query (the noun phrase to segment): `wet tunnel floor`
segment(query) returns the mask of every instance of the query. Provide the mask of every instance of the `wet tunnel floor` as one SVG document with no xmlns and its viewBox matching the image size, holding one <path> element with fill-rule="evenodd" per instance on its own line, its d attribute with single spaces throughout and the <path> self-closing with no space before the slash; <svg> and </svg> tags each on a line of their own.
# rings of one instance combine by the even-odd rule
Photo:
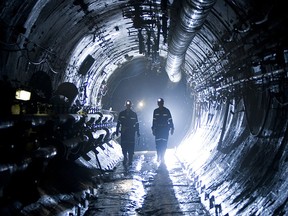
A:
<svg viewBox="0 0 288 216">
<path fill-rule="evenodd" d="M 134 156 L 134 160 L 132 165 L 128 167 L 124 166 L 120 162 L 117 166 L 114 171 L 105 176 L 101 185 L 98 189 L 95 201 L 91 202 L 88 209 L 84 215 L 87 216 L 101 215 L 110 216 L 119 215 L 123 216 L 138 215 L 152 216 L 169 215 L 209 215 L 202 204 L 198 193 L 182 169 L 181 165 L 173 153 L 173 149 L 166 152 L 165 160 L 165 164 L 158 164 L 156 160 L 156 156 L 155 152 L 136 152 Z"/>
</svg>

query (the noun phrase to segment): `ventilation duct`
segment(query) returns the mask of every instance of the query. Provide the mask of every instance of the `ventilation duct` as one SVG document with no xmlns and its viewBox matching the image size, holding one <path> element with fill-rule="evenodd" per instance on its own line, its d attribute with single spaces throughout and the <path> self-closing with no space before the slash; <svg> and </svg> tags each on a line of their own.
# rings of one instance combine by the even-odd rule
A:
<svg viewBox="0 0 288 216">
<path fill-rule="evenodd" d="M 180 68 L 184 59 L 186 51 L 192 40 L 196 34 L 203 24 L 210 10 L 213 6 L 217 0 L 184 0 L 182 8 L 180 14 L 179 21 L 179 25 L 176 25 L 172 35 L 172 38 L 169 44 L 167 59 L 165 69 L 169 77 L 172 82 L 179 82 L 181 79 L 181 72 Z"/>
</svg>

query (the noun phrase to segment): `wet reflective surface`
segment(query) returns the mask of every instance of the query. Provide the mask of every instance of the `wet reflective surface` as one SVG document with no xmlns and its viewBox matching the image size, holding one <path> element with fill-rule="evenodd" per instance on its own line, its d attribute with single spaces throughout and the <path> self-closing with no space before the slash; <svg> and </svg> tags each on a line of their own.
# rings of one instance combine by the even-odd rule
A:
<svg viewBox="0 0 288 216">
<path fill-rule="evenodd" d="M 156 160 L 156 153 L 152 151 L 146 152 L 135 152 L 133 165 L 128 167 L 123 166 L 121 162 L 116 167 L 114 171 L 103 177 L 103 183 L 99 186 L 95 200 L 91 202 L 84 216 L 101 215 L 176 215 L 209 215 L 201 203 L 198 193 L 189 179 L 183 171 L 180 163 L 174 155 L 174 150 L 168 150 L 165 157 L 165 164 L 158 164 Z"/>
</svg>

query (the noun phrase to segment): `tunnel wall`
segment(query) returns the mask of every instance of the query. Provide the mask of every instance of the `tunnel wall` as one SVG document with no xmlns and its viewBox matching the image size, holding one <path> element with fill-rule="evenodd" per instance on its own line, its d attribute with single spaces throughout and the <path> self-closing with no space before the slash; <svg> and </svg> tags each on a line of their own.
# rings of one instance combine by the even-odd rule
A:
<svg viewBox="0 0 288 216">
<path fill-rule="evenodd" d="M 255 91 L 244 92 L 245 97 L 233 98 L 218 104 L 204 104 L 196 103 L 194 111 L 193 128 L 183 144 L 177 149 L 178 157 L 182 161 L 187 173 L 193 180 L 205 204 L 212 214 L 235 215 L 285 215 L 287 208 L 287 124 L 286 97 L 287 93 L 261 91 L 255 90 L 260 94 L 253 94 Z M 34 72 L 40 69 L 47 72 L 51 77 L 52 87 L 56 88 L 64 78 L 64 70 L 67 66 L 66 60 L 78 41 L 90 28 L 94 31 L 95 23 L 82 21 L 83 13 L 90 14 L 77 5 L 73 6 L 63 1 L 58 4 L 43 4 L 44 1 L 23 2 L 19 1 L 3 1 L 0 8 L 3 13 L 1 25 L 5 31 L 0 36 L 1 42 L 1 74 L 8 75 L 10 79 L 16 79 L 24 84 Z M 250 53 L 254 50 L 258 54 L 257 46 L 266 46 L 266 33 L 273 32 L 271 39 L 267 43 L 272 42 L 281 45 L 281 37 L 285 38 L 285 26 L 281 27 L 279 25 L 267 32 L 268 26 L 258 34 L 263 37 L 251 37 L 259 39 L 259 43 L 246 50 Z M 15 163 L 1 166 L 2 173 L 6 178 L 6 173 L 18 169 L 27 168 L 29 160 L 25 161 L 19 165 Z M 244 47 L 235 40 L 235 47 L 230 43 L 226 46 L 229 52 L 235 54 L 235 60 L 239 57 L 238 51 Z M 54 156 L 54 148 L 47 148 L 46 147 L 37 152 L 34 157 Z M 64 144 L 73 147 L 77 140 L 73 137 Z M 49 13 L 55 6 L 60 10 L 59 16 L 53 16 L 55 12 Z M 241 59 L 239 66 L 246 63 L 246 58 Z M 231 42 L 236 33 L 234 32 L 227 42 Z M 207 77 L 211 77 L 211 71 L 207 69 Z M 101 60 L 98 65 L 102 65 L 107 61 Z M 71 16 L 65 16 L 69 8 Z M 236 69 L 238 74 L 238 64 L 232 65 Z M 110 148 L 105 144 L 103 152 Z M 249 39 L 241 37 L 241 41 Z M 13 123 L 9 119 L 8 126 Z M 122 50 L 117 45 L 116 50 Z M 276 35 L 277 30 L 282 34 Z M 110 59 L 103 55 L 103 59 Z M 109 45 L 104 43 L 103 48 Z M 240 33 L 238 28 L 236 35 Z M 269 76 L 275 76 L 272 72 Z M 202 89 L 208 89 L 204 85 Z M 38 2 L 35 7 L 34 2 Z M 44 13 L 40 13 L 43 8 Z M 56 59 L 54 53 L 57 53 Z M 84 47 L 82 51 L 86 51 Z"/>
<path fill-rule="evenodd" d="M 202 201 L 210 211 L 211 215 L 285 215 L 287 208 L 287 188 L 288 184 L 287 175 L 287 112 L 285 107 L 273 94 L 261 93 L 254 91 L 238 99 L 231 99 L 220 105 L 200 104 L 195 104 L 194 121 L 195 127 L 193 133 L 187 137 L 182 146 L 177 149 L 178 158 L 182 161 L 186 171 L 189 176 L 193 181 L 200 194 Z"/>
</svg>

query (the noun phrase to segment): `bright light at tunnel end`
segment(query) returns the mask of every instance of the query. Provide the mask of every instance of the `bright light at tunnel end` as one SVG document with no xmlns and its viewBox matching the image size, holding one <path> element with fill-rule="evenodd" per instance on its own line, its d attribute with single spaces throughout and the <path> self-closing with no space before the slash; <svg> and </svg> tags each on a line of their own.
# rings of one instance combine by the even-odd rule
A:
<svg viewBox="0 0 288 216">
<path fill-rule="evenodd" d="M 142 100 L 138 102 L 137 107 L 138 109 L 142 109 L 145 105 L 145 102 Z"/>
</svg>

